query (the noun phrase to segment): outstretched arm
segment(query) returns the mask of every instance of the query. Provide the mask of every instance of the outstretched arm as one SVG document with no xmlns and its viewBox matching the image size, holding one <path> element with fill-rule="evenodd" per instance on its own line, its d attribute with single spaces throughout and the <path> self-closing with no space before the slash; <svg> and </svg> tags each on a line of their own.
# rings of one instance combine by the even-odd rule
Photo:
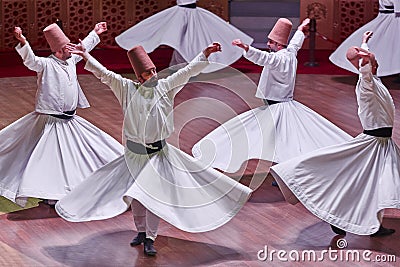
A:
<svg viewBox="0 0 400 267">
<path fill-rule="evenodd" d="M 287 50 L 293 53 L 297 53 L 301 48 L 303 44 L 305 37 L 306 34 L 309 28 L 310 19 L 308 18 L 307 18 L 302 21 L 302 23 L 298 26 L 297 30 L 294 35 L 290 41 L 288 45 Z"/>
<path fill-rule="evenodd" d="M 373 32 L 371 31 L 367 31 L 363 34 L 361 48 L 366 49 L 364 50 L 369 50 L 368 43 L 368 42 L 372 36 L 373 34 Z"/>
<path fill-rule="evenodd" d="M 221 46 L 218 42 L 214 42 L 207 47 L 185 67 L 179 70 L 175 73 L 165 79 L 167 82 L 166 86 L 168 91 L 167 93 L 171 99 L 178 93 L 189 80 L 192 77 L 197 75 L 209 64 L 208 57 L 212 54 L 217 52 L 221 52 Z"/>
<path fill-rule="evenodd" d="M 245 44 L 239 39 L 236 39 L 232 41 L 232 45 L 237 46 L 243 49 L 247 52 L 249 49 L 249 45 Z"/>
<path fill-rule="evenodd" d="M 105 22 L 100 22 L 95 25 L 93 29 L 88 35 L 88 36 L 84 38 L 82 42 L 87 51 L 91 52 L 90 51 L 95 48 L 96 45 L 100 43 L 100 40 L 99 35 L 107 31 L 107 23 Z M 83 58 L 79 57 L 74 57 L 75 61 L 76 64 L 78 62 Z"/>
<path fill-rule="evenodd" d="M 376 59 L 374 54 L 369 51 L 368 42 L 373 35 L 373 31 L 367 31 L 363 33 L 361 48 L 362 49 L 358 48 L 358 55 L 361 59 L 361 66 L 360 70 L 362 78 L 362 80 L 366 83 L 371 83 L 372 81 L 372 75 L 376 75 L 377 73 L 378 63 Z M 369 85 L 363 85 L 366 88 L 371 86 Z M 371 64 L 370 65 L 370 69 L 367 64 Z M 363 67 L 366 66 L 367 65 L 367 67 Z"/>
<path fill-rule="evenodd" d="M 119 101 L 121 105 L 125 98 L 126 92 L 129 84 L 134 84 L 134 82 L 128 79 L 124 78 L 120 75 L 113 72 L 109 70 L 100 63 L 92 56 L 91 56 L 81 40 L 79 44 L 68 44 L 66 47 L 70 53 L 77 55 L 84 59 L 86 62 L 85 69 L 93 73 L 103 83 L 110 87 L 113 92 Z"/>
<path fill-rule="evenodd" d="M 15 48 L 16 50 L 23 60 L 24 65 L 27 67 L 31 70 L 38 72 L 42 71 L 43 69 L 44 64 L 43 59 L 40 58 L 35 55 L 28 42 L 22 33 L 22 29 L 20 27 L 16 26 L 15 28 L 14 26 L 14 34 L 15 38 L 19 41 L 19 43 Z"/>
<path fill-rule="evenodd" d="M 378 66 L 379 66 L 374 54 L 372 53 L 364 53 L 361 51 L 360 50 L 359 54 L 363 57 L 363 61 L 368 62 L 371 64 L 371 71 L 373 75 L 376 75 Z M 373 35 L 373 32 L 371 31 L 366 31 L 363 35 L 362 43 L 361 48 L 365 49 L 365 50 L 369 51 L 368 42 Z"/>
</svg>

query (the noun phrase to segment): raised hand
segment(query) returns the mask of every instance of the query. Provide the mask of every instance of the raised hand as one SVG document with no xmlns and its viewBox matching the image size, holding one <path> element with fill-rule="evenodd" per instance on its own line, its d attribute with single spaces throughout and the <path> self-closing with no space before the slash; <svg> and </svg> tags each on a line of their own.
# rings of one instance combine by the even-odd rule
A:
<svg viewBox="0 0 400 267">
<path fill-rule="evenodd" d="M 373 33 L 372 31 L 367 31 L 363 34 L 363 38 L 362 42 L 364 43 L 368 43 L 369 39 L 372 37 Z"/>
<path fill-rule="evenodd" d="M 19 27 L 14 27 L 14 34 L 15 38 L 21 42 L 21 43 L 25 43 L 26 39 L 22 33 L 22 29 Z"/>
<path fill-rule="evenodd" d="M 89 56 L 88 52 L 87 52 L 85 47 L 83 44 L 81 39 L 79 39 L 80 44 L 74 44 L 70 43 L 66 45 L 66 47 L 67 51 L 71 53 L 71 54 L 75 54 L 81 56 L 85 59 Z"/>
<path fill-rule="evenodd" d="M 100 22 L 96 24 L 94 28 L 94 30 L 98 35 L 106 31 L 107 31 L 107 23 L 105 22 Z"/>
<path fill-rule="evenodd" d="M 232 41 L 232 45 L 237 46 L 247 51 L 248 51 L 249 46 L 248 45 L 243 43 L 240 39 L 235 39 Z"/>
<path fill-rule="evenodd" d="M 206 57 L 208 58 L 209 55 L 216 52 L 220 52 L 222 51 L 221 48 L 221 44 L 217 42 L 214 42 L 211 44 L 206 48 L 205 48 L 203 52 Z"/>
<path fill-rule="evenodd" d="M 307 18 L 306 19 L 305 18 L 299 26 L 298 25 L 298 30 L 303 31 L 303 32 L 306 31 L 310 22 L 310 20 L 311 19 Z"/>
</svg>

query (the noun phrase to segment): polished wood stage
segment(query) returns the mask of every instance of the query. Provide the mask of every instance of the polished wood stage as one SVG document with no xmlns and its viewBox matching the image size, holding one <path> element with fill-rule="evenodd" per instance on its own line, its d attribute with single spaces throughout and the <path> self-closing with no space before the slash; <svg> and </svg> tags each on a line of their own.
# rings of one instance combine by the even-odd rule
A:
<svg viewBox="0 0 400 267">
<path fill-rule="evenodd" d="M 221 228 L 206 233 L 192 234 L 181 231 L 162 220 L 155 245 L 159 253 L 153 258 L 144 257 L 142 246 L 132 248 L 128 244 L 136 234 L 131 211 L 108 220 L 79 223 L 72 223 L 59 218 L 53 209 L 40 202 L 38 207 L 0 215 L 0 266 L 323 266 L 389 266 L 400 266 L 400 212 L 393 210 L 385 211 L 384 226 L 398 230 L 393 236 L 375 238 L 346 234 L 347 248 L 337 251 L 338 259 L 330 258 L 326 253 L 323 261 L 281 261 L 275 252 L 273 259 L 259 260 L 257 256 L 266 256 L 258 251 L 268 248 L 268 254 L 272 251 L 315 251 L 319 257 L 324 250 L 337 249 L 337 237 L 331 230 L 328 224 L 315 217 L 300 204 L 293 206 L 285 202 L 278 188 L 270 186 L 272 179 L 270 175 L 255 192 L 238 215 Z M 236 72 L 226 71 L 198 76 L 180 92 L 176 98 L 175 131 L 169 142 L 188 153 L 197 141 L 217 126 L 219 121 L 225 121 L 234 115 L 263 104 L 254 97 L 256 86 L 251 81 L 258 81 L 259 74 L 240 75 Z M 333 122 L 353 136 L 357 135 L 362 129 L 358 117 L 354 90 L 357 77 L 351 76 L 311 75 L 298 75 L 295 99 L 313 109 Z M 119 105 L 110 90 L 91 75 L 80 75 L 80 82 L 92 106 L 85 110 L 79 110 L 78 114 L 87 119 L 120 141 L 123 119 Z M 0 78 L 0 128 L 3 128 L 34 109 L 36 77 Z M 268 164 L 253 161 L 243 167 L 244 173 L 243 183 L 248 183 L 248 179 L 257 167 L 257 175 L 267 175 Z M 346 261 L 343 253 L 352 250 L 360 253 L 371 250 L 370 260 L 384 259 L 392 263 L 366 262 L 363 258 Z M 395 77 L 388 77 L 383 80 L 390 90 L 396 104 L 400 104 L 400 84 L 394 82 Z M 400 145 L 399 113 L 397 113 L 393 139 Z"/>
</svg>

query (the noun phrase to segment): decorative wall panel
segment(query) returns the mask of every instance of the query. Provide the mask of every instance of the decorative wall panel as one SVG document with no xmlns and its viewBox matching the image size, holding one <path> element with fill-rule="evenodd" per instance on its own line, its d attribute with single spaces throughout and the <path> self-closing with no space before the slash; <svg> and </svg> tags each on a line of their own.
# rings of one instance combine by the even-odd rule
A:
<svg viewBox="0 0 400 267">
<path fill-rule="evenodd" d="M 36 0 L 34 7 L 35 12 L 33 13 L 34 21 L 30 22 L 31 26 L 29 30 L 30 32 L 30 38 L 28 39 L 32 46 L 36 49 L 49 49 L 48 45 L 44 37 L 43 30 L 44 28 L 53 23 L 58 19 L 63 21 L 64 17 L 62 17 L 61 12 L 61 0 Z M 64 31 L 66 26 L 64 21 Z"/>
<path fill-rule="evenodd" d="M 68 0 L 68 7 L 66 11 L 67 13 L 67 18 L 62 20 L 67 22 L 64 28 L 65 32 L 68 33 L 69 38 L 74 42 L 78 42 L 78 38 L 83 39 L 94 27 L 96 23 L 94 19 L 94 1 L 82 0 Z"/>
<path fill-rule="evenodd" d="M 21 27 L 24 35 L 28 38 L 32 37 L 29 30 L 32 25 L 28 15 L 33 11 L 28 9 L 28 1 L 12 1 L 2 1 L 1 10 L 2 17 L 1 18 L 1 46 L 2 50 L 12 50 L 18 42 L 14 39 L 13 30 L 15 26 Z"/>
<path fill-rule="evenodd" d="M 334 31 L 333 23 L 335 14 L 335 4 L 333 0 L 302 0 L 300 8 L 300 21 L 307 17 L 316 19 L 317 32 L 322 35 L 333 39 Z M 316 49 L 332 49 L 334 45 L 316 36 Z M 304 43 L 303 47 L 309 47 L 308 40 L 307 38 Z"/>
<path fill-rule="evenodd" d="M 127 25 L 132 25 L 134 17 L 132 10 L 132 4 L 127 3 L 127 1 L 121 0 L 102 0 L 101 3 L 101 21 L 106 21 L 108 24 L 108 31 L 101 36 L 101 40 L 103 45 L 116 45 L 114 39 L 116 36 L 127 28 Z"/>
<path fill-rule="evenodd" d="M 309 17 L 315 17 L 317 24 L 317 32 L 328 39 L 327 40 L 317 37 L 316 42 L 316 49 L 334 49 L 353 32 L 377 16 L 379 7 L 378 0 L 301 0 L 300 5 L 300 18 L 301 20 L 308 16 Z M 308 44 L 307 40 L 304 45 L 305 46 L 309 45 Z"/>
</svg>

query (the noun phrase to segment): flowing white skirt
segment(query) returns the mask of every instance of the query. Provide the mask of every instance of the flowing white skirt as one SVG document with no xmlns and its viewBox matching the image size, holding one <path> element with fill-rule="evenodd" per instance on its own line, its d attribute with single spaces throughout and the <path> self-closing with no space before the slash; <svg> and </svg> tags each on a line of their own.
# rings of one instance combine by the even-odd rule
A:
<svg viewBox="0 0 400 267">
<path fill-rule="evenodd" d="M 85 177 L 100 167 L 114 159 L 123 153 L 123 146 L 110 136 L 84 119 L 76 115 L 70 120 L 59 119 L 51 116 L 32 112 L 21 118 L 0 131 L 0 194 L 14 202 L 23 205 L 26 197 L 32 197 L 57 200 L 63 197 L 71 190 L 83 181 Z"/>
<path fill-rule="evenodd" d="M 352 139 L 352 137 L 326 119 L 309 108 L 296 101 L 291 101 L 278 103 L 269 106 L 265 105 L 248 111 L 241 114 L 221 125 L 195 144 L 192 150 L 194 157 L 208 163 L 215 168 L 232 173 L 238 171 L 243 162 L 252 159 L 260 159 L 278 163 L 317 149 L 327 146 L 340 143 Z"/>
<path fill-rule="evenodd" d="M 216 62 L 219 64 L 211 64 L 204 69 L 203 72 L 211 72 L 225 67 L 237 61 L 243 54 L 242 49 L 232 46 L 231 41 L 238 38 L 241 39 L 244 43 L 251 44 L 253 39 L 230 24 L 223 20 L 213 13 L 198 7 L 194 9 L 175 6 L 158 13 L 144 20 L 133 26 L 116 37 L 116 41 L 119 46 L 127 50 L 137 45 L 142 45 L 146 52 L 150 53 L 159 46 L 163 44 L 174 48 L 186 62 L 190 62 L 194 58 L 210 44 L 213 42 L 219 42 L 222 46 L 222 53 L 213 53 L 209 58 L 209 62 Z"/>
<path fill-rule="evenodd" d="M 285 197 L 290 203 L 294 204 L 299 200 L 308 210 L 321 219 L 339 228 L 352 233 L 362 235 L 369 235 L 378 231 L 383 215 L 381 211 L 386 208 L 400 208 L 400 151 L 392 139 L 375 137 L 364 134 L 361 134 L 352 140 L 341 144 L 320 149 L 272 167 L 271 172 L 277 181 Z"/>
<path fill-rule="evenodd" d="M 248 188 L 217 171 L 204 165 L 190 156 L 168 144 L 164 149 L 156 153 L 150 158 L 146 155 L 139 155 L 126 150 L 125 155 L 104 166 L 95 172 L 69 194 L 56 204 L 56 212 L 66 220 L 75 222 L 106 219 L 113 217 L 126 211 L 133 199 L 137 200 L 153 213 L 176 227 L 187 232 L 203 232 L 212 230 L 221 226 L 230 220 L 246 202 L 252 191 Z"/>
<path fill-rule="evenodd" d="M 377 72 L 377 76 L 385 76 L 400 73 L 400 50 L 398 49 L 400 41 L 400 34 L 398 34 L 400 30 L 400 17 L 395 17 L 394 13 L 387 14 L 379 13 L 377 17 L 351 34 L 329 57 L 330 61 L 341 68 L 357 73 L 358 71 L 346 58 L 346 52 L 349 47 L 354 46 L 361 46 L 363 33 L 366 31 L 373 31 L 373 35 L 369 41 L 368 44 L 370 51 L 375 54 L 379 65 Z"/>
</svg>

